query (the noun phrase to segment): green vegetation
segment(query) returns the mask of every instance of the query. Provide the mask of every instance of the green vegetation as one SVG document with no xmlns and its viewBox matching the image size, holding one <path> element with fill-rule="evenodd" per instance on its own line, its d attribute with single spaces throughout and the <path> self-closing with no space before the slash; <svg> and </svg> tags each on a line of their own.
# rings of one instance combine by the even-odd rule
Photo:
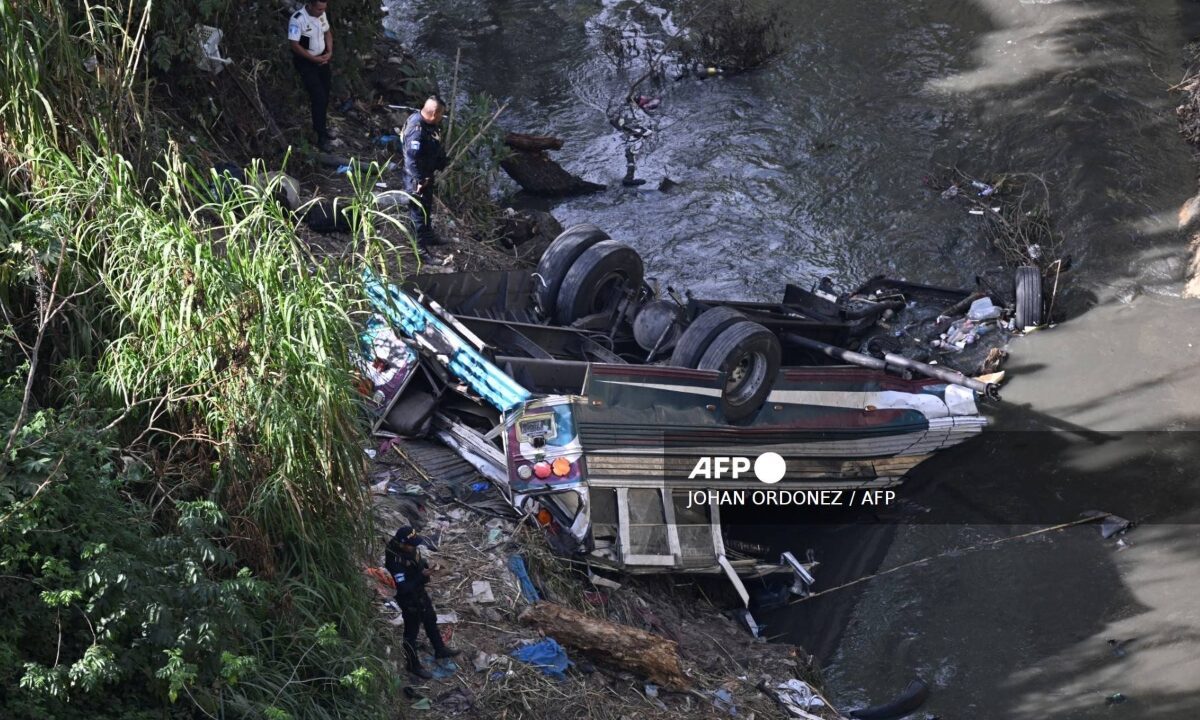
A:
<svg viewBox="0 0 1200 720">
<path fill-rule="evenodd" d="M 149 107 L 154 72 L 184 57 L 188 27 L 233 12 L 233 2 L 92 4 L 0 1 L 0 277 L 0 443 L 0 645 L 0 703 L 6 718 L 391 718 L 391 677 L 360 568 L 371 549 L 371 518 L 363 483 L 365 434 L 351 380 L 358 288 L 339 274 L 348 258 L 316 259 L 295 236 L 292 219 L 254 177 L 244 186 L 190 170 L 163 117 Z M 358 195 L 349 209 L 355 225 L 354 262 L 381 258 L 372 212 Z"/>
</svg>

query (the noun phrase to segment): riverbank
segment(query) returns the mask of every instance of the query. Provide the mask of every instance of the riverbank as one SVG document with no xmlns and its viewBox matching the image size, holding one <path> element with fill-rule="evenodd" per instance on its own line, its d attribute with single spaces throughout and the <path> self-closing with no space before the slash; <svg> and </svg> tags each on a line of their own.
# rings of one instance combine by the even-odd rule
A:
<svg viewBox="0 0 1200 720">
<path fill-rule="evenodd" d="M 431 560 L 443 567 L 432 586 L 444 633 L 464 653 L 452 663 L 438 663 L 435 680 L 408 688 L 400 703 L 411 718 L 427 711 L 438 716 L 542 718 L 688 718 L 697 716 L 769 718 L 794 718 L 780 702 L 781 685 L 796 681 L 819 689 L 820 668 L 800 646 L 768 641 L 769 627 L 757 638 L 734 617 L 726 581 L 668 577 L 589 579 L 587 572 L 552 554 L 541 531 L 507 513 L 477 510 L 457 499 L 440 475 L 446 467 L 426 468 L 405 441 L 385 442 L 377 452 L 372 474 L 380 545 L 401 525 L 410 524 L 439 539 Z M 552 678 L 510 656 L 515 649 L 540 639 L 538 629 L 521 622 L 522 612 L 532 604 L 508 569 L 509 557 L 525 557 L 533 583 L 542 600 L 674 642 L 691 686 L 685 691 L 660 688 L 635 672 L 580 653 L 563 641 L 574 666 L 563 678 Z M 439 201 L 439 230 L 447 244 L 430 248 L 423 259 L 413 253 L 400 229 L 382 224 L 389 240 L 403 248 L 399 266 L 411 272 L 455 272 L 532 266 L 559 229 L 547 213 L 520 214 L 498 207 L 466 209 L 466 215 L 496 219 L 492 227 L 471 224 Z M 353 194 L 353 179 L 333 166 L 374 162 L 383 167 L 397 158 L 377 141 L 401 126 L 408 113 L 390 106 L 415 103 L 416 98 L 382 95 L 369 105 L 358 104 L 331 124 L 340 141 L 324 161 L 302 176 L 301 202 Z M 301 237 L 325 254 L 340 253 L 340 234 L 319 234 L 301 227 Z M 391 653 L 398 658 L 402 627 L 394 610 L 386 604 L 386 589 L 377 588 L 381 612 L 393 630 Z M 835 719 L 841 715 L 824 700 L 806 706 L 812 717 Z M 375 57 L 392 58 L 404 50 L 382 37 Z M 382 173 L 380 191 L 390 190 L 400 179 L 399 170 Z M 476 582 L 487 582 L 492 599 L 481 603 L 471 591 Z"/>
<path fill-rule="evenodd" d="M 444 636 L 464 653 L 452 662 L 426 660 L 436 679 L 415 684 L 404 695 L 405 717 L 421 717 L 424 710 L 437 717 L 538 718 L 664 718 L 723 717 L 790 718 L 777 699 L 779 686 L 798 679 L 811 686 L 819 686 L 819 668 L 802 648 L 756 637 L 710 600 L 726 591 L 723 579 L 609 576 L 572 565 L 551 553 L 541 532 L 507 513 L 503 499 L 479 487 L 484 480 L 466 468 L 473 480 L 460 476 L 462 463 L 451 452 L 424 441 L 395 441 L 381 447 L 372 473 L 381 543 L 401 524 L 414 524 L 438 545 L 430 559 L 440 567 L 429 585 Z M 663 688 L 601 654 L 584 654 L 564 640 L 565 656 L 572 663 L 559 678 L 512 657 L 513 651 L 542 639 L 542 632 L 521 618 L 535 602 L 549 603 L 578 612 L 581 616 L 642 631 L 675 644 L 689 688 Z M 509 568 L 512 557 L 521 557 L 538 599 L 534 600 Z M 380 586 L 380 611 L 396 630 L 395 652 L 399 652 L 399 617 L 384 601 L 390 591 Z M 831 708 L 813 702 L 807 711 L 817 718 L 841 718 Z M 418 458 L 438 464 L 438 474 L 430 475 Z"/>
</svg>

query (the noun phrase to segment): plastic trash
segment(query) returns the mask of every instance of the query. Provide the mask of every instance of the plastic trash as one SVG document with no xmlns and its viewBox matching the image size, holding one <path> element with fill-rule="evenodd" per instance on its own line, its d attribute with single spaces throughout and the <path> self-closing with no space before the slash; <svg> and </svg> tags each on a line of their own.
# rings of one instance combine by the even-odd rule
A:
<svg viewBox="0 0 1200 720">
<path fill-rule="evenodd" d="M 823 707 L 824 703 L 813 688 L 803 681 L 798 679 L 791 679 L 785 683 L 781 683 L 774 686 L 773 691 L 780 703 L 792 714 L 797 717 L 805 717 L 800 713 L 806 713 L 812 710 Z"/>
<path fill-rule="evenodd" d="M 451 659 L 436 659 L 432 655 L 426 654 L 421 657 L 421 664 L 430 670 L 435 679 L 443 679 L 451 677 L 459 670 L 459 666 Z"/>
<path fill-rule="evenodd" d="M 1108 539 L 1131 528 L 1133 523 L 1127 519 L 1114 515 L 1109 515 L 1102 520 L 1100 527 L 1101 534 L 1104 539 Z"/>
<path fill-rule="evenodd" d="M 661 99 L 645 95 L 640 95 L 635 99 L 638 106 L 645 110 L 653 110 L 658 108 L 661 104 Z"/>
<path fill-rule="evenodd" d="M 395 143 L 399 142 L 400 138 L 398 135 L 390 134 L 385 134 L 380 136 L 376 139 L 376 143 L 382 146 L 386 146 Z"/>
<path fill-rule="evenodd" d="M 512 652 L 511 656 L 523 662 L 539 667 L 545 675 L 561 680 L 565 680 L 565 672 L 573 663 L 568 657 L 565 650 L 552 638 L 548 637 L 538 642 L 518 649 Z"/>
<path fill-rule="evenodd" d="M 351 169 L 350 165 L 340 165 L 335 172 L 337 174 L 349 174 Z"/>
<path fill-rule="evenodd" d="M 734 715 L 738 714 L 733 698 L 732 693 L 728 690 L 722 688 L 713 693 L 713 704 L 719 710 Z"/>
<path fill-rule="evenodd" d="M 990 297 L 983 297 L 972 302 L 968 311 L 967 316 L 969 320 L 976 322 L 998 318 L 1001 313 L 1001 309 L 994 304 Z"/>
<path fill-rule="evenodd" d="M 972 208 L 968 210 L 969 214 L 976 215 L 983 215 L 985 210 L 978 208 Z"/>
<path fill-rule="evenodd" d="M 959 187 L 956 185 L 952 185 L 942 192 L 940 196 L 943 199 L 949 199 L 953 198 L 957 196 L 959 192 Z"/>
<path fill-rule="evenodd" d="M 223 37 L 222 31 L 215 27 L 203 25 L 197 25 L 195 31 L 198 44 L 198 53 L 196 59 L 196 68 L 212 74 L 218 74 L 228 65 L 232 64 L 232 60 L 221 56 L 219 48 L 219 44 Z"/>
<path fill-rule="evenodd" d="M 488 581 L 472 581 L 471 601 L 482 604 L 491 603 L 495 601 L 491 586 Z"/>
<path fill-rule="evenodd" d="M 1112 705 L 1124 703 L 1127 699 L 1120 691 L 1106 697 L 1105 700 L 1106 705 Z"/>
<path fill-rule="evenodd" d="M 540 600 L 540 596 L 529 575 L 522 556 L 515 554 L 509 557 L 508 567 L 517 579 L 523 596 L 527 602 L 534 603 Z"/>
<path fill-rule="evenodd" d="M 979 190 L 979 196 L 984 197 L 988 197 L 995 193 L 995 188 L 985 183 L 976 180 L 971 183 L 973 187 Z"/>
</svg>

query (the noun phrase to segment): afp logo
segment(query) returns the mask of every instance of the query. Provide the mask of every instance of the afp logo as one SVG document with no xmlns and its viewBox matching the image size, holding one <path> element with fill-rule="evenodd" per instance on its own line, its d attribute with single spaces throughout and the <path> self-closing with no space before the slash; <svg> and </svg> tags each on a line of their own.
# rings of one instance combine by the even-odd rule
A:
<svg viewBox="0 0 1200 720">
<path fill-rule="evenodd" d="M 752 462 L 750 458 L 737 456 L 706 456 L 699 458 L 688 477 L 689 480 L 699 478 L 711 480 L 726 479 L 739 479 L 753 467 L 754 476 L 763 483 L 772 484 L 779 482 L 786 475 L 786 463 L 782 456 L 772 451 L 760 455 Z"/>
</svg>

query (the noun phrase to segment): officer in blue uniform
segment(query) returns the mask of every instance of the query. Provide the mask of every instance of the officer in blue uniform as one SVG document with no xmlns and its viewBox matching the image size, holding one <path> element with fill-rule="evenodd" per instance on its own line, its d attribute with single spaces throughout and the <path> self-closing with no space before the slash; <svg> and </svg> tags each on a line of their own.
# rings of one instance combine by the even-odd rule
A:
<svg viewBox="0 0 1200 720">
<path fill-rule="evenodd" d="M 435 173 L 444 169 L 447 163 L 440 127 L 445 111 L 445 103 L 435 95 L 426 100 L 421 110 L 408 117 L 402 136 L 404 152 L 404 174 L 405 191 L 417 201 L 410 203 L 409 214 L 420 245 L 436 245 L 442 242 L 432 227 Z"/>
<path fill-rule="evenodd" d="M 460 654 L 460 650 L 446 646 L 437 627 L 436 612 L 425 587 L 434 570 L 418 555 L 417 547 L 427 544 L 425 539 L 415 534 L 411 526 L 402 526 L 395 534 L 386 547 L 385 566 L 396 582 L 395 601 L 401 610 L 404 626 L 403 646 L 408 672 L 424 679 L 432 679 L 432 674 L 422 666 L 416 651 L 416 646 L 419 630 L 423 627 L 438 659 L 454 657 Z"/>
</svg>

